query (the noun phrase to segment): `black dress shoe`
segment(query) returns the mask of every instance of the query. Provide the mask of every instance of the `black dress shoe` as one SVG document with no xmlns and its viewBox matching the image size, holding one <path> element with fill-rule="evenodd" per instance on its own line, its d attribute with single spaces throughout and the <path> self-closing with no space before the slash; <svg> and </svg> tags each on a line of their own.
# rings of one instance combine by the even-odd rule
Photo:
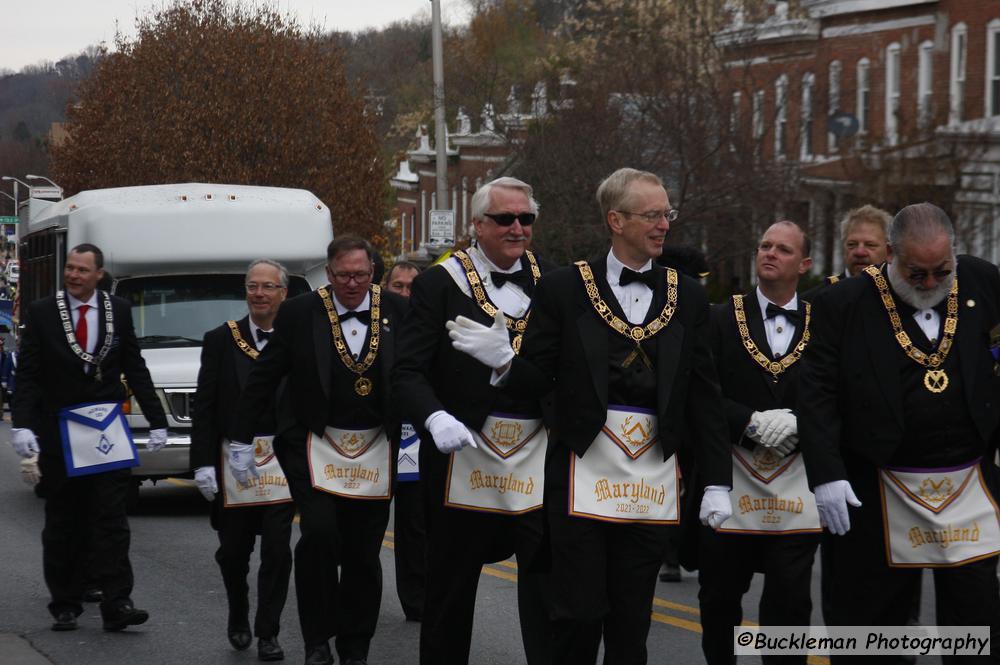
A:
<svg viewBox="0 0 1000 665">
<path fill-rule="evenodd" d="M 334 665 L 334 659 L 328 644 L 320 645 L 306 648 L 306 654 L 305 665 Z"/>
<path fill-rule="evenodd" d="M 52 631 L 67 631 L 76 630 L 78 627 L 76 616 L 72 611 L 62 611 L 57 614 L 52 625 Z"/>
<path fill-rule="evenodd" d="M 284 653 L 275 636 L 270 638 L 259 638 L 257 650 L 258 652 L 258 660 L 263 661 L 278 661 L 284 659 Z"/>
<path fill-rule="evenodd" d="M 98 603 L 102 601 L 104 597 L 102 589 L 97 588 L 92 588 L 84 591 L 82 595 L 82 601 L 89 603 Z"/>
<path fill-rule="evenodd" d="M 230 643 L 235 650 L 242 651 L 248 649 L 252 643 L 252 634 L 249 627 L 240 627 L 238 628 L 228 628 L 227 633 L 228 639 Z"/>
<path fill-rule="evenodd" d="M 149 614 L 145 610 L 137 609 L 130 605 L 123 605 L 113 612 L 108 614 L 103 617 L 103 630 L 113 632 L 120 631 L 131 625 L 139 625 L 144 623 L 149 619 Z"/>
</svg>

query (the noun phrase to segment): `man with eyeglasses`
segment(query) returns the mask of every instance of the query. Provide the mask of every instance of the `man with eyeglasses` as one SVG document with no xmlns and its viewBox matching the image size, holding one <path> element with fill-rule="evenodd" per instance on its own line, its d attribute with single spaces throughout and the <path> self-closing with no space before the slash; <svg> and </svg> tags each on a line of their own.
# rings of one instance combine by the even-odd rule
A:
<svg viewBox="0 0 1000 665">
<path fill-rule="evenodd" d="M 229 450 L 223 441 L 239 404 L 240 392 L 258 357 L 268 344 L 279 307 L 287 296 L 288 276 L 285 266 L 265 258 L 251 262 L 245 276 L 246 302 L 250 313 L 241 319 L 228 321 L 205 333 L 193 411 L 190 458 L 199 492 L 212 503 L 211 523 L 218 533 L 219 545 L 215 557 L 222 574 L 228 605 L 227 636 L 234 650 L 249 649 L 254 633 L 258 638 L 258 659 L 264 661 L 282 660 L 285 655 L 278 641 L 281 614 L 286 600 L 292 563 L 290 546 L 291 526 L 295 511 L 284 473 L 274 456 L 275 411 L 276 395 L 268 403 L 253 444 L 258 476 L 241 485 L 228 472 Z M 247 581 L 250 559 L 259 532 L 260 536 L 260 566 L 257 578 L 257 609 L 251 633 Z"/>
<path fill-rule="evenodd" d="M 505 176 L 482 186 L 471 198 L 471 214 L 476 243 L 466 251 L 456 251 L 447 261 L 424 272 L 413 281 L 410 313 L 403 328 L 394 379 L 394 396 L 420 437 L 420 476 L 424 487 L 428 550 L 426 590 L 420 641 L 420 662 L 424 665 L 468 663 L 478 582 L 483 564 L 518 556 L 518 610 L 527 663 L 533 665 L 549 663 L 548 624 L 542 589 L 543 497 L 546 432 L 538 399 L 504 394 L 490 384 L 491 370 L 452 347 L 445 324 L 459 316 L 488 324 L 499 319 L 506 348 L 519 348 L 525 325 L 532 315 L 532 295 L 545 267 L 528 248 L 538 210 L 530 184 Z"/>
<path fill-rule="evenodd" d="M 492 327 L 460 318 L 449 325 L 454 345 L 497 372 L 496 380 L 514 394 L 538 396 L 554 390 L 555 406 L 545 476 L 545 507 L 551 542 L 551 617 L 553 621 L 553 662 L 577 665 L 596 662 L 602 635 L 606 663 L 644 663 L 656 578 L 672 525 L 679 522 L 681 485 L 675 454 L 683 443 L 693 449 L 701 474 L 700 484 L 686 489 L 701 498 L 700 520 L 717 529 L 731 514 L 729 494 L 732 476 L 724 414 L 709 346 L 709 312 L 707 296 L 697 281 L 655 264 L 672 220 L 678 218 L 658 175 L 625 167 L 609 175 L 598 188 L 597 199 L 612 240 L 607 255 L 547 274 L 537 287 L 521 355 L 516 355 L 506 340 L 499 319 Z"/>
<path fill-rule="evenodd" d="M 344 665 L 365 664 L 378 620 L 382 587 L 380 552 L 389 513 L 399 422 L 390 399 L 390 372 L 396 348 L 395 334 L 407 306 L 405 299 L 372 284 L 374 250 L 368 241 L 345 235 L 332 241 L 326 250 L 329 285 L 285 301 L 278 310 L 270 340 L 246 380 L 230 433 L 230 467 L 236 480 L 245 484 L 257 474 L 252 439 L 262 431 L 267 405 L 284 378 L 286 386 L 279 400 L 274 448 L 300 516 L 301 536 L 295 548 L 295 586 L 307 665 L 328 665 L 334 662 L 328 640 L 336 635 L 336 649 Z"/>
<path fill-rule="evenodd" d="M 904 625 L 908 618 L 914 578 L 925 568 L 934 569 L 938 625 L 990 625 L 994 645 L 1000 640 L 1000 598 L 996 569 L 1000 547 L 994 458 L 1000 419 L 997 357 L 1000 353 L 1000 279 L 996 266 L 970 256 L 955 257 L 953 225 L 944 211 L 928 202 L 903 208 L 890 223 L 888 265 L 867 267 L 858 278 L 845 280 L 823 291 L 813 302 L 813 335 L 802 361 L 798 420 L 800 444 L 822 523 L 832 534 L 832 625 Z"/>
</svg>

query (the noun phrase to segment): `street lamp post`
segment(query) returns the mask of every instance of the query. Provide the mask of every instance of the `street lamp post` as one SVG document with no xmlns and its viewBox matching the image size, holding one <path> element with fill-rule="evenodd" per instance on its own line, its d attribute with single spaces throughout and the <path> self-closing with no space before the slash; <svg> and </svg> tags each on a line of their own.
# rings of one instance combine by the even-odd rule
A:
<svg viewBox="0 0 1000 665">
<path fill-rule="evenodd" d="M 22 185 L 28 189 L 30 195 L 31 186 L 15 177 L 11 176 L 1 176 L 0 180 L 13 182 L 13 197 L 15 201 L 15 215 L 19 216 L 19 201 L 18 186 Z"/>
</svg>

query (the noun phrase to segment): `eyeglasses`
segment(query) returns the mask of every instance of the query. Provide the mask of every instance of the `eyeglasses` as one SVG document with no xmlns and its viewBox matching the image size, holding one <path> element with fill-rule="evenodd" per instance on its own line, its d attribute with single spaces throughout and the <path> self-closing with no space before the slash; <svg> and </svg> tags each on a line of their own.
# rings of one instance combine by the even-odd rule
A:
<svg viewBox="0 0 1000 665">
<path fill-rule="evenodd" d="M 936 281 L 940 282 L 946 279 L 953 271 L 941 269 L 942 270 L 929 271 L 922 269 L 915 269 L 917 270 L 906 268 L 908 282 L 921 283 L 925 282 L 928 276 L 933 276 Z"/>
<path fill-rule="evenodd" d="M 259 291 L 266 293 L 273 293 L 279 289 L 284 288 L 281 284 L 272 283 L 270 282 L 263 283 L 247 282 L 245 286 L 247 293 L 253 293 Z"/>
<path fill-rule="evenodd" d="M 675 222 L 679 215 L 679 209 L 670 209 L 668 210 L 660 210 L 641 213 L 623 210 L 616 211 L 627 216 L 637 216 L 643 218 L 646 222 L 653 223 L 658 222 L 661 218 L 665 218 L 669 222 Z"/>
<path fill-rule="evenodd" d="M 337 272 L 332 274 L 337 283 L 346 285 L 352 281 L 352 280 L 359 284 L 371 278 L 372 272 Z"/>
<path fill-rule="evenodd" d="M 510 227 L 516 220 L 523 226 L 528 226 L 532 225 L 536 218 L 536 214 L 528 212 L 516 214 L 510 213 L 500 213 L 496 214 L 488 213 L 483 214 L 491 219 L 498 225 L 504 227 Z"/>
</svg>

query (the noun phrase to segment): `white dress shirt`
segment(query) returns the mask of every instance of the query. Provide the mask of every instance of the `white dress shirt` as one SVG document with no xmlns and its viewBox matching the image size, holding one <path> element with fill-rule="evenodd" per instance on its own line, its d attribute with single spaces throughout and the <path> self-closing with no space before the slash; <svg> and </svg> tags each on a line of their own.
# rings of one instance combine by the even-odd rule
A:
<svg viewBox="0 0 1000 665">
<path fill-rule="evenodd" d="M 644 321 L 652 302 L 653 290 L 641 282 L 633 282 L 624 286 L 620 286 L 620 277 L 622 270 L 626 266 L 614 256 L 613 249 L 607 254 L 607 269 L 606 278 L 628 321 L 633 324 L 640 324 Z M 648 260 L 637 272 L 645 272 L 652 269 L 652 261 Z"/>
<path fill-rule="evenodd" d="M 502 287 L 497 287 L 490 276 L 490 272 L 498 272 L 510 274 L 522 269 L 520 260 L 516 261 L 510 268 L 504 269 L 500 268 L 487 257 L 478 246 L 472 246 L 467 252 L 477 272 L 490 300 L 506 314 L 513 318 L 521 318 L 530 307 L 531 299 L 520 286 L 506 281 Z"/>
<path fill-rule="evenodd" d="M 251 336 L 254 343 L 258 351 L 263 351 L 269 341 L 268 339 L 258 339 L 257 331 L 263 329 L 256 325 L 252 319 L 253 318 L 248 318 Z M 267 333 L 273 332 L 273 328 L 263 331 Z"/>
<path fill-rule="evenodd" d="M 927 309 L 921 309 L 916 311 L 913 316 L 923 333 L 932 344 L 936 344 L 939 338 L 940 326 L 941 322 L 939 313 L 932 307 Z"/>
<path fill-rule="evenodd" d="M 353 317 L 345 321 L 341 319 L 340 324 L 347 345 L 355 360 L 357 360 L 362 349 L 366 335 L 368 331 L 368 326 L 356 318 Z M 337 300 L 336 295 L 331 293 L 338 317 L 351 310 Z M 362 312 L 370 309 L 370 293 L 365 295 L 363 301 L 355 308 L 355 311 Z"/>
<path fill-rule="evenodd" d="M 80 301 L 67 292 L 65 294 L 67 306 L 70 310 L 73 329 L 75 331 L 78 324 L 80 305 L 90 305 L 85 315 L 88 330 L 87 343 L 84 349 L 87 353 L 93 354 L 96 347 L 97 339 L 102 331 L 98 328 L 99 318 L 97 293 L 95 290 L 87 301 Z M 92 372 L 92 365 L 83 362 L 84 371 L 88 373 Z"/>
<path fill-rule="evenodd" d="M 767 318 L 767 306 L 771 302 L 762 292 L 758 286 L 756 292 L 769 347 L 772 353 L 776 357 L 784 356 L 795 334 L 796 326 L 786 317 L 780 314 L 771 319 Z M 792 311 L 798 311 L 798 299 L 796 293 L 788 303 L 783 306 L 773 303 L 779 307 Z"/>
</svg>

